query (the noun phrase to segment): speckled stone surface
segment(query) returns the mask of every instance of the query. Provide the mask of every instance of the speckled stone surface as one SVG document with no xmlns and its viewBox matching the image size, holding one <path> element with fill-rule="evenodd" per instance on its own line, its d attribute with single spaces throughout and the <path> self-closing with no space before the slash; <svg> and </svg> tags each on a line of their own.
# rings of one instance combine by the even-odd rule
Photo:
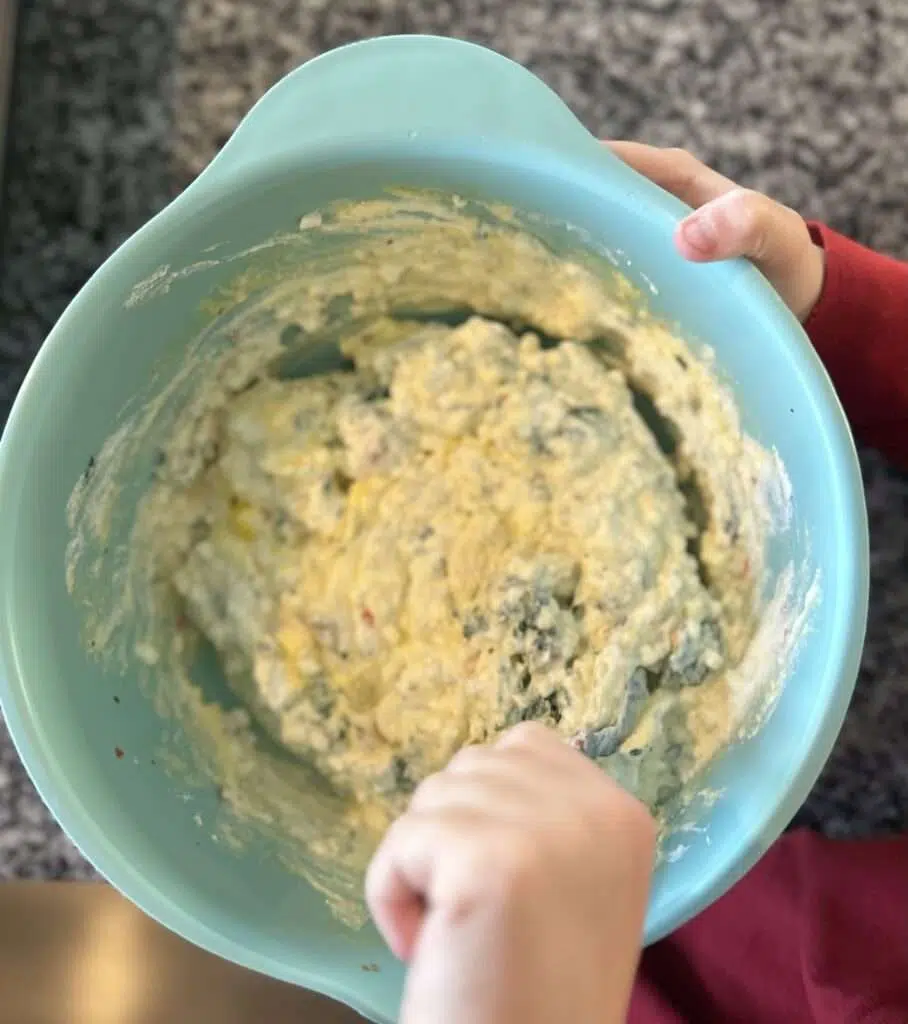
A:
<svg viewBox="0 0 908 1024">
<path fill-rule="evenodd" d="M 688 147 L 729 174 L 873 245 L 908 259 L 908 160 L 908 8 L 899 0 L 548 0 L 110 0 L 32 0 L 22 31 L 0 257 L 0 417 L 5 415 L 31 358 L 66 303 L 110 250 L 198 174 L 254 100 L 288 68 L 326 48 L 366 36 L 394 32 L 437 32 L 484 42 L 527 64 L 557 90 L 595 132 Z M 898 830 L 908 826 L 908 482 L 871 453 L 864 461 L 872 529 L 873 595 L 867 647 L 856 695 L 834 755 L 798 820 L 839 836 Z M 50 820 L 26 778 L 0 724 L 0 877 L 80 877 L 91 871 Z"/>
</svg>

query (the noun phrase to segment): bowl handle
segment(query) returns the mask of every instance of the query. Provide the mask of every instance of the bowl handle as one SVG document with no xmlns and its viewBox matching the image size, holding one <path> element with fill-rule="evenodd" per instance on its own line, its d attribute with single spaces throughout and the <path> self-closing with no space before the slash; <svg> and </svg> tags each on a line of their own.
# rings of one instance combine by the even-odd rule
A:
<svg viewBox="0 0 908 1024">
<path fill-rule="evenodd" d="M 504 140 L 557 152 L 564 157 L 602 162 L 602 148 L 555 93 L 527 69 L 484 47 L 458 40 L 429 36 L 391 36 L 364 41 L 336 49 L 308 62 L 281 80 L 254 106 L 206 172 L 232 173 L 289 154 L 347 140 L 401 141 L 431 138 L 458 141 Z M 605 164 L 620 164 L 620 160 L 606 158 Z"/>
</svg>

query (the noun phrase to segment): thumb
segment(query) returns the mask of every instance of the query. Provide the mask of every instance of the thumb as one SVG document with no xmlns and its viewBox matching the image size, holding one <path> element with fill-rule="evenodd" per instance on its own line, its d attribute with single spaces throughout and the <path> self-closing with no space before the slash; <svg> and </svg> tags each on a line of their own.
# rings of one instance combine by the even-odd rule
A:
<svg viewBox="0 0 908 1024">
<path fill-rule="evenodd" d="M 824 268 L 822 251 L 814 245 L 805 222 L 798 213 L 760 193 L 736 187 L 703 205 L 679 224 L 676 233 L 676 243 L 681 254 L 689 260 L 703 262 L 740 257 L 748 258 L 758 267 L 797 316 L 802 318 L 808 314 L 821 291 Z"/>
</svg>

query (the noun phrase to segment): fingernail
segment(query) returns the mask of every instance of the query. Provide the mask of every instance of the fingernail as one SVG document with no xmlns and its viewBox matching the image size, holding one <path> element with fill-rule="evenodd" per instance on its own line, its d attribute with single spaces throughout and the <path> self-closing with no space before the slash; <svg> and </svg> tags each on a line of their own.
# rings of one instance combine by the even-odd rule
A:
<svg viewBox="0 0 908 1024">
<path fill-rule="evenodd" d="M 710 217 L 703 215 L 693 214 L 681 224 L 681 234 L 687 244 L 698 252 L 706 254 L 714 250 L 717 243 L 716 233 Z"/>
</svg>

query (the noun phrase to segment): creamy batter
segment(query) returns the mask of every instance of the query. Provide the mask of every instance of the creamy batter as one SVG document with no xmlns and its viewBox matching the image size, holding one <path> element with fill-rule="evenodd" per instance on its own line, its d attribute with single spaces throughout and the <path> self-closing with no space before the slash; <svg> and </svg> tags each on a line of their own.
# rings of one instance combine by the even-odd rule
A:
<svg viewBox="0 0 908 1024">
<path fill-rule="evenodd" d="M 284 746 L 313 763 L 337 790 L 394 810 L 420 780 L 440 769 L 464 743 L 482 743 L 519 721 L 533 719 L 552 725 L 594 758 L 609 758 L 633 734 L 655 692 L 700 685 L 725 665 L 723 614 L 692 552 L 697 535 L 674 466 L 639 413 L 623 372 L 607 365 L 589 346 L 569 341 L 545 348 L 532 332 L 519 337 L 500 323 L 474 316 L 460 326 L 418 325 L 394 345 L 362 353 L 347 371 L 298 380 L 263 379 L 233 399 L 204 433 L 213 453 L 205 470 L 182 495 L 183 550 L 172 579 L 191 619 L 214 644 L 232 682 Z M 664 772 L 678 768 L 657 751 Z"/>
</svg>

